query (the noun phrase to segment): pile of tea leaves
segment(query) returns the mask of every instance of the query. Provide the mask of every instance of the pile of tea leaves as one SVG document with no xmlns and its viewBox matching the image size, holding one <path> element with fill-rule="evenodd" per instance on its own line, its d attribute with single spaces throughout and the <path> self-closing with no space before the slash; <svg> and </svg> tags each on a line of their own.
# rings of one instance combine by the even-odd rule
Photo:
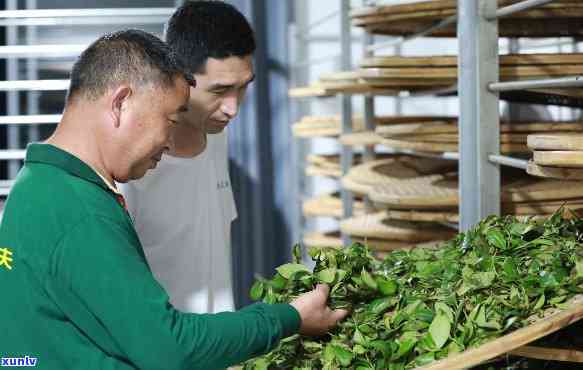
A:
<svg viewBox="0 0 583 370">
<path fill-rule="evenodd" d="M 251 298 L 269 303 L 289 302 L 300 294 L 310 291 L 320 282 L 331 285 L 329 305 L 334 308 L 350 308 L 351 314 L 328 334 L 317 338 L 297 335 L 284 339 L 274 351 L 243 364 L 245 370 L 288 369 L 386 369 L 395 370 L 416 368 L 494 339 L 528 324 L 533 317 L 552 307 L 565 308 L 566 301 L 583 291 L 583 219 L 564 219 L 562 211 L 545 220 L 518 220 L 512 216 L 487 218 L 470 230 L 435 248 L 418 248 L 408 251 L 393 251 L 381 261 L 374 258 L 366 247 L 357 243 L 344 249 L 320 248 L 308 250 L 316 265 L 312 270 L 301 263 L 299 246 L 294 247 L 294 262 L 278 267 L 273 279 L 259 279 L 251 289 Z"/>
</svg>

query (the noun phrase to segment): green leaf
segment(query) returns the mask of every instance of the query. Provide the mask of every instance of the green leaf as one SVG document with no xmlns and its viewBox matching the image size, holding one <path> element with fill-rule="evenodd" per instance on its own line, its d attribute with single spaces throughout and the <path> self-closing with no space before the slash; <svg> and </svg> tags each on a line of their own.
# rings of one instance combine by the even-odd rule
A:
<svg viewBox="0 0 583 370">
<path fill-rule="evenodd" d="M 533 308 L 534 311 L 538 311 L 544 306 L 545 300 L 545 295 L 543 294 L 541 294 L 539 298 L 536 302 Z"/>
<path fill-rule="evenodd" d="M 323 360 L 324 364 L 333 364 L 335 359 L 336 355 L 333 344 L 329 344 L 324 348 L 323 355 Z"/>
<path fill-rule="evenodd" d="M 391 298 L 379 298 L 370 303 L 370 308 L 371 312 L 375 314 L 379 314 L 384 312 L 389 308 L 394 305 L 393 299 Z"/>
<path fill-rule="evenodd" d="M 491 271 L 486 271 L 488 272 L 482 272 L 476 273 L 474 277 L 479 283 L 479 288 L 485 288 L 491 286 L 496 277 L 496 276 L 495 272 Z"/>
<path fill-rule="evenodd" d="M 276 271 L 282 276 L 287 279 L 289 279 L 295 274 L 299 272 L 305 272 L 310 273 L 310 271 L 304 264 L 287 263 L 276 268 Z"/>
<path fill-rule="evenodd" d="M 316 278 L 320 281 L 329 284 L 331 284 L 335 281 L 336 277 L 336 269 L 334 268 L 330 268 L 319 271 L 316 275 Z"/>
<path fill-rule="evenodd" d="M 346 349 L 339 346 L 334 345 L 333 348 L 335 357 L 338 362 L 341 366 L 349 366 L 352 361 L 354 356 L 352 352 Z"/>
<path fill-rule="evenodd" d="M 415 345 L 417 341 L 417 340 L 413 338 L 410 338 L 403 340 L 399 343 L 399 347 L 397 352 L 392 358 L 392 360 L 396 360 L 408 354 L 412 350 Z"/>
<path fill-rule="evenodd" d="M 433 362 L 434 360 L 435 362 L 435 354 L 432 352 L 428 352 L 430 353 L 426 353 L 415 358 L 415 364 L 418 366 L 423 366 Z"/>
<path fill-rule="evenodd" d="M 364 354 L 368 352 L 367 349 L 362 346 L 362 345 L 357 344 L 353 347 L 352 352 L 355 354 L 360 355 Z"/>
<path fill-rule="evenodd" d="M 449 337 L 451 328 L 451 324 L 447 316 L 443 314 L 438 314 L 433 320 L 429 328 L 429 332 L 435 344 L 437 349 L 441 349 L 447 341 Z"/>
<path fill-rule="evenodd" d="M 502 250 L 506 249 L 507 243 L 503 233 L 500 230 L 496 229 L 492 229 L 487 232 L 486 238 L 489 244 L 492 245 L 498 249 Z"/>
<path fill-rule="evenodd" d="M 258 359 L 254 362 L 253 370 L 268 370 L 269 366 L 269 362 L 265 359 L 260 359 L 262 358 Z"/>
<path fill-rule="evenodd" d="M 377 290 L 378 286 L 376 282 L 373 278 L 370 273 L 363 269 L 361 273 L 361 279 L 364 284 L 369 288 L 373 290 Z"/>
<path fill-rule="evenodd" d="M 354 334 L 353 339 L 352 339 L 354 343 L 359 344 L 363 346 L 367 346 L 368 342 L 366 338 L 359 330 L 355 330 Z"/>
<path fill-rule="evenodd" d="M 513 258 L 509 257 L 504 260 L 505 261 L 503 265 L 503 270 L 505 274 L 505 280 L 508 281 L 513 281 L 519 278 L 519 273 L 516 264 L 513 259 Z"/>
<path fill-rule="evenodd" d="M 287 283 L 288 280 L 279 274 L 277 272 L 274 277 L 270 282 L 271 286 L 277 291 L 284 289 L 286 287 Z"/>
<path fill-rule="evenodd" d="M 380 277 L 376 279 L 379 291 L 384 295 L 387 296 L 392 296 L 396 294 L 398 287 L 397 283 L 393 280 L 388 280 L 384 278 Z"/>
<path fill-rule="evenodd" d="M 300 264 L 302 259 L 302 256 L 301 249 L 299 244 L 295 244 L 293 247 L 292 252 L 293 259 L 293 263 L 298 264 Z"/>
<path fill-rule="evenodd" d="M 443 314 L 447 317 L 449 322 L 452 323 L 454 322 L 454 313 L 452 309 L 446 304 L 442 302 L 436 302 L 434 306 L 436 314 Z"/>
<path fill-rule="evenodd" d="M 583 259 L 581 258 L 577 258 L 575 268 L 575 277 L 578 278 L 583 278 Z"/>
<path fill-rule="evenodd" d="M 366 324 L 362 324 L 358 326 L 358 330 L 362 333 L 366 335 L 370 335 L 376 333 L 376 329 L 371 326 L 372 325 Z"/>
<path fill-rule="evenodd" d="M 303 346 L 306 351 L 312 353 L 319 351 L 321 351 L 323 347 L 322 344 L 317 342 L 313 341 L 304 340 L 302 343 Z"/>
<path fill-rule="evenodd" d="M 250 291 L 250 298 L 255 301 L 257 301 L 261 299 L 263 295 L 264 289 L 264 283 L 261 281 L 256 281 L 253 285 Z"/>
<path fill-rule="evenodd" d="M 510 233 L 513 235 L 521 236 L 527 233 L 535 228 L 535 226 L 522 223 L 514 223 L 510 228 Z"/>
</svg>

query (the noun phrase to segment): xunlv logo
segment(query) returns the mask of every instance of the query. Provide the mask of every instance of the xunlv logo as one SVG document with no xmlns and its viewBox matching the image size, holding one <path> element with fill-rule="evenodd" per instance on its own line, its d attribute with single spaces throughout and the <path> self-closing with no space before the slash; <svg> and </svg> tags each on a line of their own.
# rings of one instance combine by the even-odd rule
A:
<svg viewBox="0 0 583 370">
<path fill-rule="evenodd" d="M 5 357 L 0 359 L 0 367 L 35 367 L 37 364 L 38 359 L 34 357 L 24 356 L 26 357 L 15 358 L 11 358 Z"/>
</svg>

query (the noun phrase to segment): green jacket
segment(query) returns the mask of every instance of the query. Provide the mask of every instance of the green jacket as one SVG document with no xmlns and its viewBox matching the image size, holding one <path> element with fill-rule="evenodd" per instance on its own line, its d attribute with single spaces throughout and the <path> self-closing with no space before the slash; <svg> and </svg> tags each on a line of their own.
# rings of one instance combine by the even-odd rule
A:
<svg viewBox="0 0 583 370">
<path fill-rule="evenodd" d="M 154 278 L 147 264 L 138 238 L 121 198 L 86 164 L 71 154 L 49 144 L 30 144 L 27 149 L 26 160 L 6 203 L 0 233 L 0 366 L 18 358 L 22 361 L 36 359 L 36 368 L 62 370 L 155 369 L 159 370 L 224 368 L 269 351 L 283 338 L 297 332 L 300 324 L 299 313 L 288 304 L 255 304 L 235 313 L 205 314 L 186 314 L 173 309 L 166 293 Z"/>
</svg>

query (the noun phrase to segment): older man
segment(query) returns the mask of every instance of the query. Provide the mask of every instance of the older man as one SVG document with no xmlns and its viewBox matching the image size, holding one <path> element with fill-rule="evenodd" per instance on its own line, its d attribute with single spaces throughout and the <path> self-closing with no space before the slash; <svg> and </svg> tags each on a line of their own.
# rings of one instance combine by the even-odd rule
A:
<svg viewBox="0 0 583 370">
<path fill-rule="evenodd" d="M 8 257 L 0 267 L 2 298 L 0 305 L 0 354 L 4 365 L 34 364 L 37 368 L 58 370 L 69 369 L 97 370 L 118 369 L 212 369 L 223 368 L 272 349 L 282 338 L 297 332 L 317 334 L 325 331 L 346 313 L 326 308 L 327 288 L 322 286 L 300 297 L 290 304 L 257 304 L 235 313 L 200 315 L 179 312 L 169 302 L 168 296 L 151 273 L 121 195 L 113 184 L 139 178 L 157 165 L 163 153 L 169 149 L 171 135 L 180 113 L 187 109 L 191 79 L 165 44 L 153 36 L 141 31 L 129 30 L 104 36 L 88 47 L 74 65 L 69 92 L 62 120 L 54 133 L 45 143 L 28 145 L 25 163 L 8 198 L 0 230 L 0 250 Z"/>
</svg>

